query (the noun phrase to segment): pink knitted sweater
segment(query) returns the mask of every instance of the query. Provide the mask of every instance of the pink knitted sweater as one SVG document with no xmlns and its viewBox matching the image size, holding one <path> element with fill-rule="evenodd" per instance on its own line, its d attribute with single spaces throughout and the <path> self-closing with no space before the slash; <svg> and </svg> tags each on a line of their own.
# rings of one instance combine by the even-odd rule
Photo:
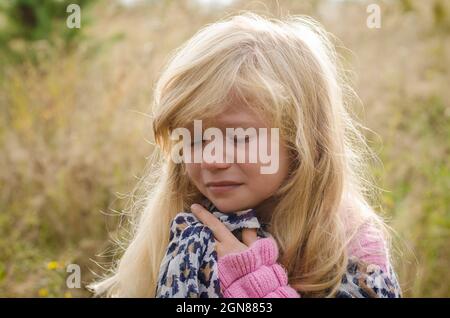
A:
<svg viewBox="0 0 450 318">
<path fill-rule="evenodd" d="M 293 288 L 288 285 L 287 273 L 281 265 L 277 263 L 278 253 L 277 245 L 274 239 L 270 238 L 262 238 L 253 243 L 248 249 L 240 253 L 229 254 L 223 257 L 219 258 L 218 263 L 219 278 L 223 294 L 225 298 L 299 298 L 300 296 Z M 378 265 L 385 273 L 389 267 L 386 247 L 382 238 L 373 234 L 369 227 L 366 226 L 361 229 L 356 237 L 349 245 L 348 250 L 350 256 L 354 256 L 367 263 Z"/>
</svg>

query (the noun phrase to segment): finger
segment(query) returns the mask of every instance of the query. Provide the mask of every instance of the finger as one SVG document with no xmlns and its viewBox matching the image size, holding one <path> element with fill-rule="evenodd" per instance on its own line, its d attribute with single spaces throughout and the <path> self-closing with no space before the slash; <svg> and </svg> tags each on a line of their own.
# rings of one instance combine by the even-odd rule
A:
<svg viewBox="0 0 450 318">
<path fill-rule="evenodd" d="M 202 206 L 198 204 L 194 204 L 191 206 L 191 210 L 198 219 L 213 232 L 214 237 L 220 242 L 227 241 L 225 240 L 235 239 L 234 235 L 229 230 L 219 219 L 207 210 Z"/>
<path fill-rule="evenodd" d="M 245 245 L 250 246 L 258 239 L 257 234 L 257 230 L 255 229 L 244 228 L 242 231 L 242 240 Z"/>
<path fill-rule="evenodd" d="M 217 254 L 217 255 L 219 258 L 223 256 L 224 252 L 223 251 L 223 247 L 221 243 L 217 241 L 215 245 L 215 250 Z"/>
</svg>

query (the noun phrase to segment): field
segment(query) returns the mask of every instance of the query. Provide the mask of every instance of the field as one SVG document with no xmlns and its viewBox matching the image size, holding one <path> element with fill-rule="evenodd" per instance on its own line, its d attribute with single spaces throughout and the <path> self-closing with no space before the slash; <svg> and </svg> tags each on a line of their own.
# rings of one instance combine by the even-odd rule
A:
<svg viewBox="0 0 450 318">
<path fill-rule="evenodd" d="M 383 163 L 372 167 L 381 192 L 381 202 L 377 207 L 396 231 L 394 255 L 405 297 L 450 297 L 450 193 L 450 8 L 447 1 L 371 1 L 381 8 L 381 28 L 367 28 L 367 1 L 233 1 L 230 6 L 209 7 L 186 1 L 153 1 L 124 6 L 114 1 L 96 1 L 88 6 L 82 4 L 82 25 L 77 36 L 57 31 L 66 28 L 64 19 L 53 19 L 51 24 L 21 31 L 22 36 L 10 37 L 5 28 L 21 28 L 8 24 L 8 10 L 0 14 L 0 105 L 0 297 L 90 297 L 84 285 L 93 279 L 111 259 L 111 241 L 123 234 L 114 231 L 123 219 L 118 214 L 137 198 L 133 189 L 143 174 L 147 158 L 152 152 L 149 114 L 153 84 L 170 52 L 191 36 L 201 27 L 237 10 L 247 9 L 278 16 L 289 13 L 312 15 L 342 42 L 338 52 L 346 59 L 346 68 L 352 71 L 354 87 L 361 100 L 354 110 L 367 128 L 365 132 L 371 147 Z M 80 264 L 83 288 L 69 289 L 66 285 L 66 264 Z"/>
</svg>

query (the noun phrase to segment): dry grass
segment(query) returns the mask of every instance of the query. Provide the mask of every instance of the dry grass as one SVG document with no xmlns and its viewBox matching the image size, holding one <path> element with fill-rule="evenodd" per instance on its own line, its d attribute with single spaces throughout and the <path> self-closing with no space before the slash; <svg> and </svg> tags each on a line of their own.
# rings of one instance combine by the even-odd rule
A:
<svg viewBox="0 0 450 318">
<path fill-rule="evenodd" d="M 356 75 L 355 87 L 365 107 L 355 111 L 363 115 L 363 123 L 376 133 L 368 133 L 371 145 L 383 161 L 385 167 L 373 167 L 383 190 L 382 207 L 397 232 L 397 266 L 406 296 L 450 296 L 450 279 L 447 274 L 450 261 L 450 253 L 447 246 L 450 241 L 449 167 L 448 162 L 450 133 L 449 124 L 450 111 L 448 86 L 450 61 L 448 22 L 450 10 L 444 11 L 444 18 L 438 18 L 432 2 L 408 1 L 388 4 L 382 1 L 382 28 L 370 30 L 366 26 L 365 3 L 353 2 L 332 5 L 322 1 L 279 1 L 279 6 L 263 1 L 246 4 L 236 3 L 235 7 L 216 11 L 199 10 L 181 2 L 155 1 L 149 4 L 127 9 L 101 3 L 93 9 L 94 23 L 86 30 L 87 38 L 80 45 L 69 52 L 39 48 L 52 57 L 43 59 L 37 65 L 28 64 L 5 67 L 4 79 L 0 84 L 0 234 L 0 296 L 51 297 L 89 296 L 85 289 L 70 290 L 65 287 L 65 264 L 76 263 L 81 266 L 83 283 L 94 279 L 90 270 L 99 271 L 90 258 L 102 263 L 110 260 L 109 254 L 103 258 L 94 256 L 109 246 L 107 231 L 115 228 L 120 218 L 102 214 L 123 209 L 128 200 L 117 200 L 118 193 L 129 193 L 141 175 L 147 157 L 151 152 L 149 122 L 147 116 L 152 95 L 152 85 L 170 52 L 202 26 L 236 9 L 255 9 L 261 12 L 266 8 L 274 14 L 309 14 L 316 18 L 338 37 L 352 53 L 341 50 Z M 413 10 L 406 12 L 403 4 L 411 3 Z"/>
</svg>

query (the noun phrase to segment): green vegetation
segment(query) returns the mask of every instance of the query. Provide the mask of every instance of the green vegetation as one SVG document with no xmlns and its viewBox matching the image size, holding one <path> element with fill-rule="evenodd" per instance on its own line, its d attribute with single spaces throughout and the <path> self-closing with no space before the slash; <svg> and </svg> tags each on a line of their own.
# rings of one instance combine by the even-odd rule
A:
<svg viewBox="0 0 450 318">
<path fill-rule="evenodd" d="M 79 297 L 90 296 L 85 289 L 67 290 L 65 264 L 74 263 L 81 265 L 83 283 L 90 282 L 101 269 L 92 260 L 107 265 L 112 255 L 95 256 L 111 247 L 108 235 L 122 220 L 113 212 L 122 210 L 133 197 L 122 195 L 129 193 L 142 175 L 147 156 L 151 153 L 149 120 L 145 115 L 149 110 L 153 82 L 170 52 L 204 25 L 235 9 L 266 10 L 260 5 L 247 5 L 236 2 L 232 8 L 207 11 L 176 1 L 152 1 L 126 9 L 111 1 L 98 1 L 87 7 L 87 1 L 39 1 L 15 0 L 1 6 L 0 21 L 0 239 L 0 297 Z M 398 234 L 394 239 L 397 270 L 406 296 L 450 296 L 450 278 L 447 272 L 450 264 L 450 175 L 449 168 L 450 140 L 450 91 L 448 87 L 450 68 L 450 11 L 447 1 L 419 1 L 379 2 L 382 14 L 382 29 L 367 29 L 365 22 L 367 15 L 364 3 L 365 2 L 279 1 L 279 8 L 271 1 L 263 1 L 271 13 L 309 14 L 321 21 L 329 31 L 335 34 L 352 53 L 342 51 L 356 76 L 355 88 L 364 105 L 363 123 L 375 133 L 366 132 L 371 146 L 382 160 L 384 166 L 374 166 L 373 171 L 383 191 L 380 209 Z M 65 27 L 67 2 L 79 3 L 82 9 L 82 28 L 70 30 Z"/>
</svg>

